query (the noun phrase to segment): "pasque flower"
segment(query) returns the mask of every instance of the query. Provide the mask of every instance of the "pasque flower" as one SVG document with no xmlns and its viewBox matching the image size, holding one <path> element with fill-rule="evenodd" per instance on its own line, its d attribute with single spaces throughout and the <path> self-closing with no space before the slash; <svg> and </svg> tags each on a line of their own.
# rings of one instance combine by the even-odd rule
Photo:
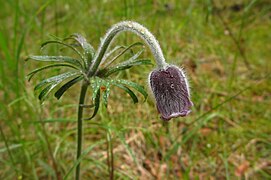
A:
<svg viewBox="0 0 271 180">
<path fill-rule="evenodd" d="M 151 72 L 149 78 L 150 85 L 156 100 L 157 109 L 161 115 L 161 119 L 165 120 L 169 120 L 174 117 L 185 116 L 190 113 L 190 109 L 193 104 L 190 99 L 189 86 L 185 75 L 183 71 L 177 67 L 170 65 L 165 68 L 157 69 Z"/>
<path fill-rule="evenodd" d="M 123 46 L 118 46 L 109 51 L 110 46 L 117 35 L 122 32 L 127 31 L 137 34 L 149 47 L 154 57 L 157 66 L 156 70 L 152 71 L 149 77 L 149 81 L 156 100 L 157 108 L 160 113 L 163 120 L 169 120 L 172 118 L 180 116 L 186 116 L 190 111 L 192 104 L 190 100 L 189 88 L 186 77 L 182 70 L 175 66 L 167 64 L 162 51 L 158 42 L 152 33 L 148 31 L 145 27 L 138 23 L 130 21 L 123 21 L 112 26 L 101 40 L 100 47 L 96 50 L 91 46 L 84 37 L 78 34 L 74 34 L 69 37 L 62 40 L 57 39 L 48 41 L 42 44 L 42 48 L 50 44 L 55 44 L 69 49 L 76 54 L 72 56 L 54 55 L 29 56 L 29 59 L 41 62 L 49 62 L 50 64 L 37 69 L 29 73 L 29 80 L 38 73 L 47 69 L 63 67 L 66 72 L 44 79 L 35 86 L 35 91 L 39 91 L 39 99 L 43 102 L 52 91 L 57 99 L 61 98 L 65 92 L 77 83 L 81 82 L 81 89 L 78 103 L 77 126 L 77 147 L 76 158 L 79 163 L 76 166 L 76 170 L 75 179 L 79 180 L 80 174 L 80 161 L 82 148 L 83 134 L 83 111 L 85 107 L 94 108 L 92 115 L 88 120 L 94 118 L 98 112 L 101 100 L 107 106 L 110 90 L 112 86 L 118 87 L 130 95 L 134 103 L 139 101 L 133 90 L 137 91 L 143 95 L 146 100 L 148 94 L 141 85 L 124 79 L 116 79 L 111 77 L 112 74 L 128 69 L 134 66 L 151 64 L 150 60 L 138 58 L 142 54 L 143 50 L 131 55 L 130 58 L 120 63 L 114 63 L 120 56 L 143 43 L 135 43 L 127 47 Z M 92 88 L 92 99 L 90 105 L 85 105 L 85 98 L 89 87 Z"/>
</svg>

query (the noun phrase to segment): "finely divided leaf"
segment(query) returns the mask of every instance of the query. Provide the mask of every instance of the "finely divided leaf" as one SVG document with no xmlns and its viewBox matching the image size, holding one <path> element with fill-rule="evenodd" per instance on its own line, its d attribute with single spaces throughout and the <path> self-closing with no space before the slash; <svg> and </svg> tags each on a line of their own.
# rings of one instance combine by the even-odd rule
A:
<svg viewBox="0 0 271 180">
<path fill-rule="evenodd" d="M 95 106 L 93 114 L 91 118 L 90 118 L 91 120 L 94 116 L 95 118 L 95 116 L 97 113 L 99 108 L 100 102 L 100 89 L 99 89 L 96 95 L 94 100 Z"/>
<path fill-rule="evenodd" d="M 39 97 L 38 97 L 41 102 L 43 102 L 48 95 L 60 82 L 55 82 L 57 83 L 53 83 L 49 85 L 40 92 Z"/>
<path fill-rule="evenodd" d="M 132 90 L 125 86 L 121 84 L 117 83 L 113 83 L 114 85 L 122 89 L 127 93 L 129 94 L 135 104 L 136 103 L 138 102 L 138 98 L 137 97 Z"/>
<path fill-rule="evenodd" d="M 103 65 L 103 64 L 107 58 L 111 56 L 112 54 L 121 49 L 125 49 L 127 47 L 123 46 L 117 46 L 115 47 L 111 50 L 105 54 L 101 62 L 101 65 Z"/>
<path fill-rule="evenodd" d="M 152 65 L 151 61 L 146 59 L 141 59 L 139 60 L 134 61 L 130 62 L 126 62 L 128 61 L 118 64 L 118 65 L 108 69 L 109 70 L 103 70 L 103 73 L 105 73 L 100 75 L 106 77 L 107 77 L 114 73 L 124 70 L 128 69 L 134 66 L 143 65 Z M 102 74 L 102 71 L 101 72 Z"/>
<path fill-rule="evenodd" d="M 142 94 L 143 95 L 145 100 L 146 100 L 148 95 L 143 86 L 140 85 L 134 82 L 133 82 L 126 80 L 120 79 L 122 80 L 114 80 L 118 83 L 119 83 L 132 87 Z"/>
<path fill-rule="evenodd" d="M 67 47 L 71 49 L 83 60 L 84 59 L 81 53 L 76 48 L 69 44 L 65 43 L 61 41 L 57 41 L 53 40 L 52 41 L 48 41 L 44 42 L 41 46 L 41 49 L 43 49 L 46 45 L 51 44 L 59 44 Z"/>
<path fill-rule="evenodd" d="M 110 85 L 109 84 L 106 86 L 104 86 L 105 90 L 103 92 L 103 102 L 106 108 L 107 108 L 108 103 L 108 99 L 110 92 Z"/>
<path fill-rule="evenodd" d="M 144 51 L 144 49 L 142 49 L 142 50 L 135 54 L 130 58 L 126 61 L 125 60 L 124 65 L 125 63 L 129 63 L 133 61 L 139 57 Z M 121 62 L 121 64 L 122 64 L 122 63 Z"/>
<path fill-rule="evenodd" d="M 79 69 L 83 69 L 83 66 L 80 61 L 71 57 L 65 56 L 28 56 L 30 57 L 26 60 L 30 59 L 37 60 L 35 61 L 51 62 L 63 62 L 68 63 L 75 66 L 81 68 Z"/>
<path fill-rule="evenodd" d="M 95 105 L 93 114 L 90 118 L 84 119 L 86 120 L 90 120 L 95 117 L 99 109 L 100 103 L 100 90 L 98 87 L 97 92 L 96 90 L 94 94 L 93 92 L 94 104 Z"/>
<path fill-rule="evenodd" d="M 126 48 L 113 58 L 107 63 L 104 65 L 104 68 L 107 68 L 109 66 L 117 59 L 126 52 L 132 48 L 136 46 L 143 46 L 144 44 L 140 42 L 137 42 L 131 45 Z"/>
<path fill-rule="evenodd" d="M 93 78 L 91 81 L 92 86 L 93 90 L 93 97 L 95 97 L 96 92 L 97 94 L 98 89 L 102 91 L 100 92 L 103 93 L 103 102 L 106 107 L 107 107 L 109 94 L 110 94 L 110 87 L 111 85 L 110 80 L 98 78 L 96 77 L 97 78 Z M 94 99 L 93 100 L 94 102 Z"/>
<path fill-rule="evenodd" d="M 84 57 L 85 57 L 84 59 L 85 63 L 87 66 L 88 68 L 88 66 L 91 62 L 92 58 L 93 59 L 95 52 L 94 48 L 92 47 L 82 35 L 76 33 L 72 35 L 68 38 L 66 39 L 73 39 L 79 43 L 82 48 L 84 52 Z"/>
<path fill-rule="evenodd" d="M 56 91 L 55 96 L 57 99 L 60 99 L 65 92 L 71 87 L 78 82 L 83 79 L 83 76 L 79 76 L 71 80 L 66 83 Z"/>
<path fill-rule="evenodd" d="M 39 83 L 35 86 L 34 90 L 38 90 L 39 89 L 43 86 L 49 83 L 49 84 L 51 83 L 55 83 L 62 82 L 62 81 L 75 75 L 77 75 L 80 73 L 78 72 L 68 72 L 58 75 L 52 77 L 44 80 Z"/>
<path fill-rule="evenodd" d="M 52 65 L 44 66 L 42 67 L 34 70 L 27 75 L 28 77 L 28 81 L 30 81 L 35 74 L 46 69 L 58 67 L 63 67 L 63 66 L 65 67 L 69 67 L 75 69 L 77 69 L 73 66 L 68 64 L 50 64 Z"/>
</svg>

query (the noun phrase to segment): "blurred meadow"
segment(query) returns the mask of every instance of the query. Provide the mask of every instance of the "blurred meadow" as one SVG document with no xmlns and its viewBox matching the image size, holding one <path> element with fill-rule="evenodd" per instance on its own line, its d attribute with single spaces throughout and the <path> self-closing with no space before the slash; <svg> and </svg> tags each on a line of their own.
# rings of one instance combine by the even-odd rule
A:
<svg viewBox="0 0 271 180">
<path fill-rule="evenodd" d="M 59 69 L 40 74 L 28 83 L 26 75 L 35 68 L 40 67 L 42 63 L 24 62 L 29 55 L 56 54 L 61 51 L 57 46 L 41 51 L 39 45 L 55 36 L 64 38 L 73 33 L 81 33 L 96 48 L 108 28 L 121 20 L 131 20 L 139 22 L 150 30 L 157 38 L 168 62 L 184 68 L 189 78 L 193 104 L 192 112 L 188 117 L 174 119 L 164 123 L 159 117 L 151 92 L 146 102 L 141 95 L 138 103 L 134 104 L 124 93 L 113 88 L 109 100 L 108 109 L 102 107 L 94 119 L 84 122 L 84 135 L 83 158 L 81 162 L 81 179 L 105 179 L 109 177 L 107 156 L 109 147 L 105 140 L 110 135 L 114 161 L 115 179 L 271 179 L 271 23 L 271 0 L 232 0 L 228 1 L 210 0 L 203 1 L 155 0 L 103 0 L 99 1 L 41 0 L 32 1 L 22 0 L 1 0 L 0 15 L 0 162 L 0 179 L 73 179 L 76 147 L 76 125 L 77 105 L 80 89 L 79 85 L 73 87 L 59 100 L 51 96 L 41 105 L 33 89 L 35 84 L 49 75 L 59 73 Z M 143 66 L 130 69 L 115 75 L 124 79 L 130 79 L 149 89 L 147 78 L 154 66 Z M 132 33 L 121 33 L 112 44 L 128 45 L 134 42 L 143 42 Z M 148 48 L 147 49 L 142 56 L 154 60 Z M 86 110 L 85 117 L 89 116 L 91 112 Z"/>
</svg>

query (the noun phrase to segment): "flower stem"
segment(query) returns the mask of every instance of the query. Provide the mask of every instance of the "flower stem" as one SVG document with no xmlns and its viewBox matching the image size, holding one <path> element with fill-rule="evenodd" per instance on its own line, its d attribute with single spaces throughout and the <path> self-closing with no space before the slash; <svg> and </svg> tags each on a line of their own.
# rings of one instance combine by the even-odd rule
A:
<svg viewBox="0 0 271 180">
<path fill-rule="evenodd" d="M 82 149 L 83 133 L 83 111 L 84 107 L 80 105 L 84 104 L 86 93 L 88 88 L 88 84 L 85 80 L 82 84 L 81 89 L 79 100 L 78 108 L 77 123 L 77 154 L 76 159 L 78 160 L 80 158 Z M 80 163 L 78 163 L 78 165 L 76 167 L 76 172 L 75 179 L 78 180 L 80 179 Z"/>
<path fill-rule="evenodd" d="M 165 61 L 165 59 L 159 44 L 158 42 L 152 33 L 148 31 L 148 29 L 138 23 L 131 21 L 124 21 L 114 25 L 106 34 L 102 40 L 102 41 L 98 50 L 94 58 L 94 60 L 88 71 L 87 75 L 89 76 L 93 76 L 96 72 L 100 64 L 102 59 L 111 43 L 116 36 L 116 35 L 120 33 L 120 32 L 127 31 L 137 34 L 140 38 L 144 40 L 145 42 L 149 47 L 156 61 L 158 68 L 165 68 L 167 65 Z"/>
</svg>

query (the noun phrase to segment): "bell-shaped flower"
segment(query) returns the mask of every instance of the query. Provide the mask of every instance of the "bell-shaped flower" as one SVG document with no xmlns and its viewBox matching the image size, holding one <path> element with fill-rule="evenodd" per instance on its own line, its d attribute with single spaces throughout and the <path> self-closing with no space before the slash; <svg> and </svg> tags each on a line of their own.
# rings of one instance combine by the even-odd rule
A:
<svg viewBox="0 0 271 180">
<path fill-rule="evenodd" d="M 190 99 L 189 86 L 185 75 L 182 70 L 175 66 L 170 65 L 163 69 L 157 69 L 151 72 L 149 77 L 149 81 L 155 98 L 158 111 L 161 115 L 161 119 L 168 121 L 172 118 L 183 116 L 181 117 L 188 115 L 191 111 L 190 109 L 193 104 Z"/>
</svg>

